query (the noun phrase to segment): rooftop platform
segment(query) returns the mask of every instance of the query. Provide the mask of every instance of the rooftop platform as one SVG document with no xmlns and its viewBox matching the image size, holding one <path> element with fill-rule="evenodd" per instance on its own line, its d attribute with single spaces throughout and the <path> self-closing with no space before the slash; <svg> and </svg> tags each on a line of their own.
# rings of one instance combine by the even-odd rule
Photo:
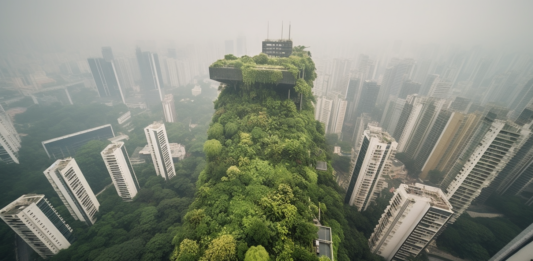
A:
<svg viewBox="0 0 533 261">
<path fill-rule="evenodd" d="M 210 79 L 227 84 L 233 84 L 243 82 L 242 70 L 233 67 L 227 66 L 229 67 L 210 67 L 209 70 Z M 256 70 L 278 70 L 282 72 L 283 78 L 279 80 L 276 84 L 291 87 L 296 85 L 296 79 L 292 73 L 282 67 L 260 66 L 255 67 Z"/>
</svg>

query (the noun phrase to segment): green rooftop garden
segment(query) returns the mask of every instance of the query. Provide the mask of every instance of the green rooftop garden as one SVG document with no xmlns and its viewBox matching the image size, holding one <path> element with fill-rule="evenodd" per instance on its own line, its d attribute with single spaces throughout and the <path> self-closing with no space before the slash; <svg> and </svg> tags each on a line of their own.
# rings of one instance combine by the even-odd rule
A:
<svg viewBox="0 0 533 261">
<path fill-rule="evenodd" d="M 298 80 L 303 72 L 303 79 L 310 87 L 316 77 L 315 66 L 310 57 L 310 52 L 306 51 L 304 46 L 297 46 L 293 48 L 293 54 L 289 57 L 270 57 L 263 53 L 252 57 L 248 56 L 237 57 L 231 54 L 225 55 L 224 59 L 217 60 L 209 67 L 218 68 L 231 67 L 241 70 L 244 84 L 249 85 L 256 83 L 267 83 L 274 84 L 280 81 L 283 77 L 282 71 L 288 71 Z"/>
</svg>

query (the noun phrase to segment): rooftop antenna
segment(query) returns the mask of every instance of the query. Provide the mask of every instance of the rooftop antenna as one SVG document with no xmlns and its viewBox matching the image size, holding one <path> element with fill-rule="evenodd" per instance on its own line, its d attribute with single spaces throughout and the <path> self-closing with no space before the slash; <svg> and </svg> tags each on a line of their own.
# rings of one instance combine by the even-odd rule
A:
<svg viewBox="0 0 533 261">
<path fill-rule="evenodd" d="M 282 22 L 281 35 L 281 39 L 283 39 L 283 20 Z"/>
<path fill-rule="evenodd" d="M 289 23 L 289 41 L 291 38 L 290 37 L 291 27 L 291 23 Z"/>
</svg>

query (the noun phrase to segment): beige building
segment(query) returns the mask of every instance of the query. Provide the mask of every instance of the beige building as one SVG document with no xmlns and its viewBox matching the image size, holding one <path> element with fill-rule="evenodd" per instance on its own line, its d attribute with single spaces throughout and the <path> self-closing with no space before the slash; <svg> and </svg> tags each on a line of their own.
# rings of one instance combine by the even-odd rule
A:
<svg viewBox="0 0 533 261">
<path fill-rule="evenodd" d="M 467 115 L 455 112 L 450 118 L 445 128 L 423 166 L 420 176 L 421 179 L 426 179 L 429 171 L 434 170 L 438 170 L 442 172 L 447 172 L 451 167 L 463 149 L 468 140 L 471 136 L 478 125 L 482 117 L 482 115 L 478 113 L 469 114 Z"/>
</svg>

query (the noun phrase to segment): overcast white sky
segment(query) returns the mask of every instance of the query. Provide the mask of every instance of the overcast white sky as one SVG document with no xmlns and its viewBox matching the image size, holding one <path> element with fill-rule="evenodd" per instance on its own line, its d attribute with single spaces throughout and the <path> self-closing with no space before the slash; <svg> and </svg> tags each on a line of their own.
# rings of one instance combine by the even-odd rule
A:
<svg viewBox="0 0 533 261">
<path fill-rule="evenodd" d="M 246 35 L 248 39 L 266 38 L 266 22 L 270 22 L 271 39 L 279 37 L 281 21 L 292 22 L 292 37 L 297 43 L 339 42 L 368 43 L 382 40 L 424 43 L 453 43 L 469 45 L 478 44 L 493 46 L 508 45 L 526 50 L 533 45 L 533 1 L 495 1 L 491 0 L 441 1 L 403 1 L 331 1 L 255 1 L 251 0 L 185 1 L 155 0 L 148 1 L 126 0 L 91 0 L 83 1 L 61 0 L 2 0 L 0 4 L 0 37 L 65 37 L 92 38 L 103 43 L 119 39 L 126 41 L 149 40 L 172 40 L 189 43 L 218 39 L 222 40 L 235 38 L 240 34 Z"/>
</svg>

